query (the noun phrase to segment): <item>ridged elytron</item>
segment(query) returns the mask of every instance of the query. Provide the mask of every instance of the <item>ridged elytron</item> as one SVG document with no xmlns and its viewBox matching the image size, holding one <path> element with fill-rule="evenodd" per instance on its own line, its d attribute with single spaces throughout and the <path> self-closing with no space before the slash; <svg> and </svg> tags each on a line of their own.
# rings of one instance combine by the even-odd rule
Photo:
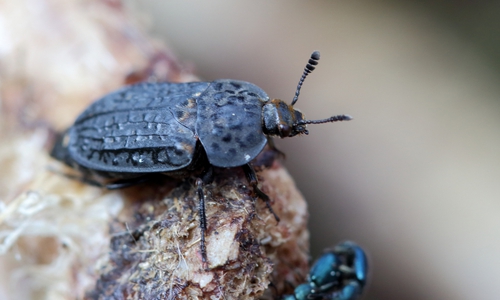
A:
<svg viewBox="0 0 500 300">
<path fill-rule="evenodd" d="M 161 173 L 171 176 L 189 176 L 196 170 L 202 169 L 209 175 L 212 166 L 227 168 L 242 166 L 257 196 L 263 199 L 275 218 L 279 220 L 272 210 L 268 196 L 257 187 L 257 177 L 250 163 L 263 149 L 272 136 L 289 137 L 308 133 L 305 125 L 350 120 L 348 115 L 340 115 L 321 120 L 306 120 L 301 112 L 292 108 L 298 99 L 302 84 L 307 75 L 314 70 L 320 57 L 319 51 L 314 51 L 311 56 L 299 81 L 293 101 L 289 104 L 279 99 L 270 99 L 262 89 L 249 82 L 226 79 L 207 82 L 169 83 L 141 83 L 124 87 L 103 97 L 89 106 L 66 132 L 60 136 L 51 152 L 52 156 L 81 171 L 86 182 L 111 188 L 120 188 L 141 182 L 153 174 Z M 204 263 L 206 261 L 205 239 L 206 221 L 201 178 L 197 182 L 200 204 L 201 250 Z M 96 175 L 119 180 L 114 183 L 103 185 L 92 179 Z"/>
</svg>

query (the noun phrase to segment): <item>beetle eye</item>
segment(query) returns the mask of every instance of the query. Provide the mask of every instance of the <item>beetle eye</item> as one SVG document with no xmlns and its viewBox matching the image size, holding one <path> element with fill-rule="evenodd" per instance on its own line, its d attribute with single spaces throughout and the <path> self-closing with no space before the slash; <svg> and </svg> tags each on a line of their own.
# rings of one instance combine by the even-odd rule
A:
<svg viewBox="0 0 500 300">
<path fill-rule="evenodd" d="M 282 137 L 286 137 L 290 136 L 291 132 L 291 127 L 285 124 L 279 124 L 278 126 L 279 128 L 281 138 Z"/>
</svg>

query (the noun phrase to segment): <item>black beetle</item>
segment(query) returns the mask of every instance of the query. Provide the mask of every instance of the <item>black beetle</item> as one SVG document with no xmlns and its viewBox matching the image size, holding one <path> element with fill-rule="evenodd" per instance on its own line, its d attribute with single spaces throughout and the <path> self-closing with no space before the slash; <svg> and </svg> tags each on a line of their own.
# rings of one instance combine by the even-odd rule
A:
<svg viewBox="0 0 500 300">
<path fill-rule="evenodd" d="M 308 277 L 307 282 L 299 285 L 295 289 L 293 295 L 286 295 L 281 298 L 284 300 L 328 299 L 331 300 L 355 300 L 360 296 L 367 282 L 368 270 L 368 259 L 363 249 L 358 245 L 350 241 L 345 241 L 335 246 L 333 249 L 326 252 L 317 260 L 311 268 Z"/>
<path fill-rule="evenodd" d="M 294 99 L 290 105 L 281 100 L 269 98 L 262 89 L 248 82 L 225 79 L 207 82 L 171 83 L 141 83 L 124 87 L 103 97 L 92 104 L 77 118 L 75 122 L 56 142 L 50 155 L 83 172 L 84 182 L 113 189 L 124 187 L 142 182 L 151 175 L 160 173 L 172 176 L 188 177 L 194 170 L 204 169 L 206 174 L 210 174 L 210 167 L 243 167 L 249 181 L 258 197 L 262 198 L 278 222 L 279 219 L 270 206 L 268 196 L 257 187 L 257 177 L 249 162 L 261 152 L 272 136 L 289 137 L 308 133 L 305 125 L 350 120 L 349 116 L 341 115 L 321 120 L 306 120 L 301 112 L 292 108 L 298 99 L 300 89 L 305 78 L 317 65 L 320 55 L 316 50 L 311 56 L 297 87 Z M 204 239 L 206 224 L 202 183 L 207 180 L 197 180 L 200 203 L 201 242 L 202 256 L 206 262 Z M 118 180 L 108 185 L 103 185 L 92 179 L 94 174 Z"/>
</svg>

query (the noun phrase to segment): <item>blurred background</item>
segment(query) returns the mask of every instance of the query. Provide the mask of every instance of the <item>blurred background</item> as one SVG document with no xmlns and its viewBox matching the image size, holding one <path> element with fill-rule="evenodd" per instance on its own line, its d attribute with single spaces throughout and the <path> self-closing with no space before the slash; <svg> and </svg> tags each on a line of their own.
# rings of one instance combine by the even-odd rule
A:
<svg viewBox="0 0 500 300">
<path fill-rule="evenodd" d="M 316 119 L 344 113 L 354 116 L 351 122 L 310 126 L 310 136 L 278 141 L 278 147 L 287 154 L 286 164 L 309 203 L 312 256 L 317 257 L 323 249 L 345 239 L 353 239 L 370 253 L 372 277 L 365 299 L 500 299 L 500 101 L 500 3 L 467 1 L 236 1 L 132 1 L 144 20 L 149 20 L 152 33 L 168 44 L 182 61 L 192 65 L 203 79 L 233 78 L 252 82 L 263 88 L 272 98 L 291 100 L 306 61 L 313 50 L 320 50 L 322 55 L 319 67 L 306 81 L 297 105 L 309 118 Z"/>
</svg>

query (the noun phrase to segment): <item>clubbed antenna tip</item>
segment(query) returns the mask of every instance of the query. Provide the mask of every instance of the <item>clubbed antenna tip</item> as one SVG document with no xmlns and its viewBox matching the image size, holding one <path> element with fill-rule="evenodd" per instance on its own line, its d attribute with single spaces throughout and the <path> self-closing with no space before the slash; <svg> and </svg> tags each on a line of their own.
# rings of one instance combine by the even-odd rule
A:
<svg viewBox="0 0 500 300">
<path fill-rule="evenodd" d="M 320 59 L 320 52 L 316 50 L 317 51 L 314 51 L 311 55 L 311 59 L 316 60 L 316 61 Z"/>
<path fill-rule="evenodd" d="M 300 92 L 301 87 L 304 81 L 308 74 L 312 72 L 315 68 L 316 64 L 317 65 L 320 58 L 320 52 L 318 51 L 314 51 L 311 55 L 309 60 L 306 66 L 300 79 L 297 87 L 296 92 L 291 104 L 292 106 L 297 102 Z"/>
<path fill-rule="evenodd" d="M 345 118 L 342 120 L 340 121 L 349 121 L 353 119 L 353 117 L 349 115 L 341 115 Z"/>
</svg>

